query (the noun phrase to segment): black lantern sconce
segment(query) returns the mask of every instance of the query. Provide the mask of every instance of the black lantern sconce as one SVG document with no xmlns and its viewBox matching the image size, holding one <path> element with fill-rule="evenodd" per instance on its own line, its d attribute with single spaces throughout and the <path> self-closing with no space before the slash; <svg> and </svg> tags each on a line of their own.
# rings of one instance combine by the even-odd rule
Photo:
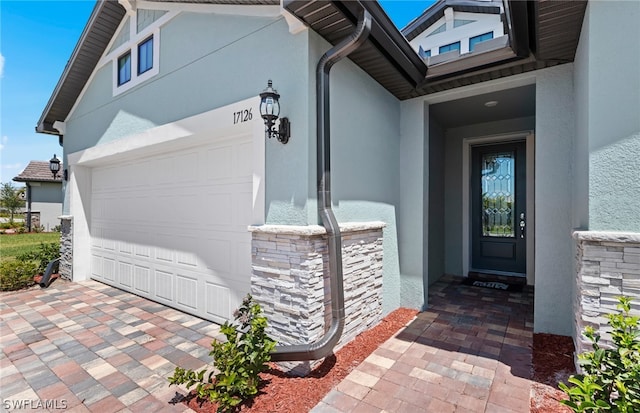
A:
<svg viewBox="0 0 640 413">
<path fill-rule="evenodd" d="M 260 104 L 260 112 L 265 124 L 265 135 L 269 138 L 273 137 L 283 144 L 287 143 L 290 137 L 290 123 L 287 117 L 281 118 L 277 130 L 275 124 L 279 117 L 280 110 L 279 101 L 280 96 L 275 89 L 272 88 L 272 81 L 269 79 L 267 88 L 260 94 L 261 101 Z"/>
<path fill-rule="evenodd" d="M 55 154 L 54 154 L 53 158 L 48 162 L 50 162 L 49 164 L 50 170 L 52 173 L 55 180 L 60 170 L 60 165 L 61 161 L 57 158 Z"/>
</svg>

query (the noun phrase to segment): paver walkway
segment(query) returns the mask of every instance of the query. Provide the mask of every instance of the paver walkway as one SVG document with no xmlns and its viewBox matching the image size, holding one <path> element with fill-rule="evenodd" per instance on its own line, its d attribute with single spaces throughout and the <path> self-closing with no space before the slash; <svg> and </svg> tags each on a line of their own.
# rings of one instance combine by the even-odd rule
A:
<svg viewBox="0 0 640 413">
<path fill-rule="evenodd" d="M 75 283 L 57 281 L 49 288 L 0 294 L 0 410 L 94 412 L 190 412 L 182 403 L 169 403 L 178 394 L 186 394 L 185 388 L 169 387 L 166 379 L 176 366 L 197 369 L 210 362 L 210 342 L 220 334 L 217 325 L 94 281 Z M 382 345 L 314 408 L 313 412 L 529 412 L 533 292 L 514 293 L 460 285 L 460 279 L 446 279 L 430 286 L 430 309 L 422 313 L 405 329 Z"/>
<path fill-rule="evenodd" d="M 47 289 L 33 289 L 17 292 L 0 294 L 0 387 L 1 411 L 16 411 L 115 412 L 177 412 L 192 411 L 181 403 L 169 404 L 177 392 L 185 394 L 184 389 L 173 386 L 169 388 L 167 379 L 177 365 L 186 368 L 199 368 L 212 359 L 208 355 L 212 339 L 219 335 L 219 328 L 214 324 L 94 281 L 75 283 L 57 281 Z"/>
<path fill-rule="evenodd" d="M 460 279 L 449 277 L 429 287 L 430 295 L 429 310 L 421 313 L 407 328 L 386 342 L 353 371 L 313 409 L 312 413 L 339 412 L 432 412 L 436 413 L 457 412 L 479 412 L 504 413 L 529 412 L 531 381 L 531 354 L 533 319 L 533 292 L 529 287 L 522 293 L 510 292 L 460 285 Z"/>
</svg>

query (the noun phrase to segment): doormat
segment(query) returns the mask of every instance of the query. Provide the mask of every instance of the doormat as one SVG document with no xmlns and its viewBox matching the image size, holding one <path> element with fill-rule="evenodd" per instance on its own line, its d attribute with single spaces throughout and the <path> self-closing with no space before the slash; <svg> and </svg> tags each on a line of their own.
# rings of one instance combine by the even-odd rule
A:
<svg viewBox="0 0 640 413">
<path fill-rule="evenodd" d="M 479 280 L 470 278 L 463 278 L 462 284 L 467 285 L 485 288 L 489 288 L 498 290 L 514 292 L 521 292 L 523 288 L 523 284 L 515 284 L 507 283 L 500 281 Z"/>
</svg>

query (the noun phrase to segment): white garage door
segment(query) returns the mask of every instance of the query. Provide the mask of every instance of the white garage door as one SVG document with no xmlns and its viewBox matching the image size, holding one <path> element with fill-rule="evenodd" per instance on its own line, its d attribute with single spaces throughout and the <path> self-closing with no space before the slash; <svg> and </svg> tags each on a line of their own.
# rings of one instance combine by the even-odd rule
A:
<svg viewBox="0 0 640 413">
<path fill-rule="evenodd" d="M 106 167 L 94 167 L 91 174 L 91 277 L 100 281 L 216 322 L 222 322 L 231 317 L 231 313 L 250 289 L 251 261 L 251 237 L 246 227 L 252 223 L 252 137 L 248 136 L 218 139 L 213 143 L 124 162 Z"/>
</svg>

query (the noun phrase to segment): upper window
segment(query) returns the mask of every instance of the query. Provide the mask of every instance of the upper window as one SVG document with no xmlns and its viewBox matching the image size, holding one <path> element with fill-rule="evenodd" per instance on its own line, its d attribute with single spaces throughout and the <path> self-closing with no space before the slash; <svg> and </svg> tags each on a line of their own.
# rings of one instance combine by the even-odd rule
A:
<svg viewBox="0 0 640 413">
<path fill-rule="evenodd" d="M 459 50 L 460 50 L 460 43 L 459 41 L 457 42 L 442 46 L 439 47 L 439 52 L 440 54 L 452 51 Z"/>
<path fill-rule="evenodd" d="M 139 75 L 153 68 L 153 35 L 138 45 L 138 73 Z"/>
<path fill-rule="evenodd" d="M 476 44 L 477 44 L 481 42 L 493 39 L 493 32 L 489 32 L 473 37 L 472 36 L 469 40 L 469 50 L 471 53 L 474 49 Z"/>
<path fill-rule="evenodd" d="M 125 84 L 131 80 L 131 53 L 127 51 L 127 53 L 118 58 L 118 75 L 117 73 L 118 86 Z"/>
</svg>

